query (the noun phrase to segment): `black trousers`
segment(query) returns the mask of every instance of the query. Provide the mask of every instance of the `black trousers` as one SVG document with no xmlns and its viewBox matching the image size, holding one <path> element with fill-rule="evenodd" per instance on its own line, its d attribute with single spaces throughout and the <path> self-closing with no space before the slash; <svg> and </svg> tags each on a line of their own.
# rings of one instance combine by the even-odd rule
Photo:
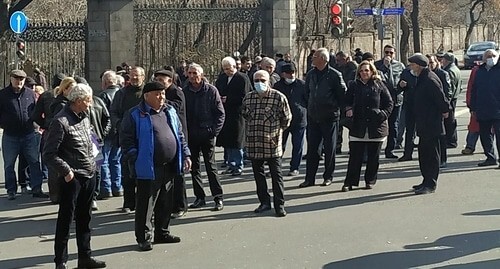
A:
<svg viewBox="0 0 500 269">
<path fill-rule="evenodd" d="M 397 135 L 399 126 L 399 122 L 401 110 L 401 106 L 394 106 L 393 110 L 390 115 L 388 120 L 389 126 L 389 133 L 387 138 L 387 142 L 385 150 L 385 154 L 386 156 L 392 154 L 394 149 L 397 142 Z"/>
<path fill-rule="evenodd" d="M 457 99 L 453 99 L 450 101 L 451 111 L 450 109 L 448 118 L 444 119 L 445 130 L 446 134 L 446 142 L 447 146 L 453 147 L 457 147 L 458 145 L 457 130 L 457 121 L 455 117 L 455 113 L 457 101 Z"/>
<path fill-rule="evenodd" d="M 312 120 L 309 120 L 307 128 L 307 145 L 306 176 L 305 180 L 311 184 L 315 184 L 315 179 L 319 164 L 320 156 L 324 149 L 325 158 L 324 161 L 325 169 L 323 176 L 323 180 L 332 180 L 335 167 L 335 160 L 336 154 L 335 150 L 337 137 L 338 125 L 338 121 L 324 122 L 319 123 Z M 323 142 L 323 147 L 321 147 L 321 142 Z"/>
<path fill-rule="evenodd" d="M 439 141 L 440 159 L 440 163 L 446 163 L 447 161 L 447 140 L 448 142 L 446 135 L 442 135 L 439 137 Z"/>
<path fill-rule="evenodd" d="M 418 154 L 420 170 L 423 177 L 423 181 L 422 183 L 424 187 L 436 188 L 439 173 L 440 157 L 440 149 L 439 136 L 434 137 L 420 137 L 419 141 L 418 150 Z"/>
<path fill-rule="evenodd" d="M 173 188 L 175 175 L 173 165 L 168 164 L 163 166 L 155 166 L 154 170 L 156 179 L 152 180 L 137 180 L 137 187 L 135 221 L 135 230 L 136 242 L 141 243 L 151 241 L 153 232 L 152 217 L 154 212 L 154 238 L 162 238 L 170 233 L 169 228 L 170 221 L 173 205 Z"/>
<path fill-rule="evenodd" d="M 175 175 L 174 179 L 173 194 L 174 199 L 173 204 L 173 212 L 185 211 L 188 208 L 187 201 L 186 187 L 185 180 L 183 175 Z"/>
<path fill-rule="evenodd" d="M 70 226 L 74 218 L 76 223 L 76 236 L 78 251 L 78 259 L 84 259 L 91 256 L 91 249 L 90 245 L 91 233 L 90 223 L 92 214 L 91 207 L 92 198 L 94 194 L 95 184 L 95 176 L 92 179 L 75 177 L 72 181 L 67 182 L 61 177 L 58 178 L 60 187 L 59 194 L 60 202 L 56 227 L 55 242 L 54 246 L 55 254 L 54 262 L 57 264 L 66 263 L 68 259 L 68 241 L 70 233 Z"/>
<path fill-rule="evenodd" d="M 348 143 L 350 152 L 349 156 L 348 167 L 345 182 L 344 180 L 344 185 L 351 186 L 358 186 L 360 180 L 361 168 L 363 160 L 363 156 L 366 151 L 367 157 L 367 161 L 365 173 L 364 177 L 365 179 L 365 183 L 371 185 L 376 184 L 379 165 L 379 159 L 382 143 L 383 142 L 370 142 L 352 141 Z"/>
<path fill-rule="evenodd" d="M 134 178 L 130 178 L 129 166 L 127 160 L 126 162 L 122 156 L 121 164 L 122 168 L 121 170 L 122 176 L 123 198 L 123 208 L 128 208 L 131 210 L 135 210 L 136 198 L 136 179 Z"/>
<path fill-rule="evenodd" d="M 409 104 L 404 106 L 405 110 L 405 123 L 406 129 L 404 143 L 405 141 L 404 150 L 404 156 L 407 156 L 412 157 L 414 149 L 415 132 L 416 128 L 415 116 L 413 107 L 413 103 L 409 103 Z"/>
<path fill-rule="evenodd" d="M 202 153 L 207 174 L 210 188 L 214 200 L 223 199 L 223 191 L 217 172 L 217 168 L 215 162 L 215 139 L 214 138 L 203 141 L 197 141 L 193 139 L 189 139 L 189 148 L 191 152 L 192 166 L 191 174 L 193 182 L 193 190 L 195 195 L 197 199 L 205 199 L 205 193 L 203 189 L 203 184 L 201 176 L 200 153 Z"/>
<path fill-rule="evenodd" d="M 270 170 L 272 182 L 273 198 L 275 211 L 276 210 L 284 207 L 285 200 L 284 197 L 284 183 L 282 175 L 281 162 L 281 158 L 270 158 L 268 159 L 252 159 L 252 167 L 256 184 L 257 194 L 260 204 L 270 205 L 270 196 L 268 190 L 267 182 L 264 169 L 264 163 L 267 162 Z"/>
</svg>

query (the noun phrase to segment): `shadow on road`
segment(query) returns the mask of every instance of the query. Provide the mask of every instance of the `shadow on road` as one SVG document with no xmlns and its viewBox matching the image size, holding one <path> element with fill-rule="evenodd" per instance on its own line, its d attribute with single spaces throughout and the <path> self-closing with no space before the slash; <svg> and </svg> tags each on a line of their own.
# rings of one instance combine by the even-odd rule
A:
<svg viewBox="0 0 500 269">
<path fill-rule="evenodd" d="M 471 212 L 465 213 L 462 215 L 467 216 L 484 216 L 499 215 L 500 217 L 500 209 L 494 209 L 490 210 L 483 211 Z M 499 266 L 498 268 L 500 268 Z"/>
</svg>

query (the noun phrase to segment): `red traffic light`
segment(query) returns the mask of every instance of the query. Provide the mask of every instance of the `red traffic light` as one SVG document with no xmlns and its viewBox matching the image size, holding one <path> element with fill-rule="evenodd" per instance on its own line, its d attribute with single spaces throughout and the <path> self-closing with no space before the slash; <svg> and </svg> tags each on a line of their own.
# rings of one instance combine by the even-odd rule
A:
<svg viewBox="0 0 500 269">
<path fill-rule="evenodd" d="M 340 4 L 333 4 L 330 9 L 331 14 L 336 15 L 340 15 L 342 12 L 342 8 Z"/>
</svg>

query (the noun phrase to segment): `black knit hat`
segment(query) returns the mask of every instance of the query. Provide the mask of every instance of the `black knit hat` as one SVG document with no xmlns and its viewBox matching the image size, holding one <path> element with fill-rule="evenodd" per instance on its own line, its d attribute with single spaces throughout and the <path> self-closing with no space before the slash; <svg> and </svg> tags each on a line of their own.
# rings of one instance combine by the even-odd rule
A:
<svg viewBox="0 0 500 269">
<path fill-rule="evenodd" d="M 429 63 L 428 58 L 422 54 L 420 53 L 415 53 L 414 55 L 407 59 L 410 63 L 414 63 L 418 65 L 423 67 L 427 67 Z"/>
<path fill-rule="evenodd" d="M 362 56 L 362 60 L 364 61 L 365 60 L 374 60 L 374 56 L 373 54 L 369 52 L 365 52 Z"/>
<path fill-rule="evenodd" d="M 152 82 L 146 83 L 143 89 L 143 93 L 152 92 L 150 91 L 164 90 L 165 88 L 162 84 L 156 81 Z"/>
</svg>

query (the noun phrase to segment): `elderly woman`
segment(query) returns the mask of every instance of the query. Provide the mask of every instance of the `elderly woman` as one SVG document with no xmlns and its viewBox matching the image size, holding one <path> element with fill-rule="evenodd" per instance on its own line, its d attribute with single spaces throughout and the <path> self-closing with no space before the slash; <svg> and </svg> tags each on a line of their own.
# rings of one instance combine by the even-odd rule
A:
<svg viewBox="0 0 500 269">
<path fill-rule="evenodd" d="M 89 86 L 82 84 L 77 84 L 68 91 L 66 96 L 68 103 L 54 118 L 50 125 L 44 149 L 43 156 L 50 168 L 57 172 L 60 185 L 60 199 L 55 238 L 55 261 L 57 269 L 66 268 L 66 263 L 68 259 L 68 242 L 71 223 L 74 217 L 76 223 L 76 236 L 78 244 L 78 268 L 105 268 L 106 264 L 91 257 L 90 236 L 91 205 L 95 183 L 96 166 L 93 153 L 93 145 L 91 139 L 91 126 L 87 114 L 92 101 L 92 90 Z"/>
<path fill-rule="evenodd" d="M 393 103 L 390 93 L 378 75 L 377 70 L 373 64 L 368 61 L 362 61 L 358 67 L 356 74 L 356 79 L 349 84 L 346 94 L 346 117 L 351 119 L 349 137 L 349 141 L 350 153 L 346 178 L 342 187 L 342 191 L 352 190 L 352 186 L 359 186 L 361 167 L 365 150 L 368 158 L 366 167 L 365 176 L 366 189 L 371 189 L 376 182 L 379 164 L 379 156 L 382 143 L 386 140 L 388 133 L 388 119 L 393 107 Z"/>
</svg>

